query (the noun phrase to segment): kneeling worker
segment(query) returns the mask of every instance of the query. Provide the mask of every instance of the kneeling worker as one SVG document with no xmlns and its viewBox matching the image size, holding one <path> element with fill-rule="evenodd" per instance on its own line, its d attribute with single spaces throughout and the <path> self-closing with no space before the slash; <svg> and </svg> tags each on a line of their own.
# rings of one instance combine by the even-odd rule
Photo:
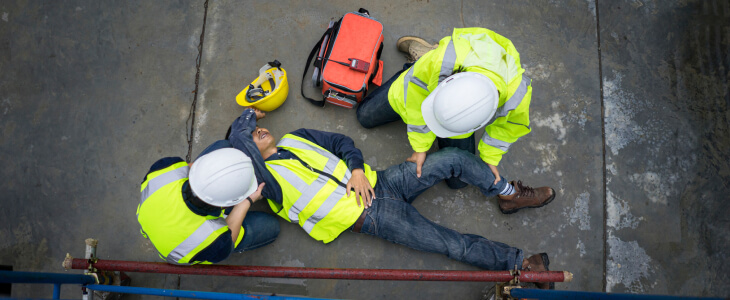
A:
<svg viewBox="0 0 730 300">
<path fill-rule="evenodd" d="M 267 186 L 262 191 L 273 211 L 286 220 L 298 224 L 312 237 L 328 244 L 346 230 L 372 235 L 418 250 L 443 254 L 453 259 L 489 270 L 508 270 L 517 267 L 525 270 L 540 271 L 548 270 L 549 261 L 546 253 L 540 253 L 525 259 L 522 250 L 472 234 L 463 234 L 435 223 L 422 216 L 411 204 L 418 195 L 435 184 L 453 175 L 470 184 L 477 186 L 486 197 L 499 192 L 494 183 L 495 179 L 487 166 L 471 153 L 455 148 L 443 149 L 430 155 L 423 165 L 421 177 L 417 177 L 415 163 L 407 162 L 376 172 L 364 163 L 361 151 L 355 147 L 353 140 L 345 135 L 306 129 L 300 129 L 283 136 L 278 144 L 268 130 L 256 126 L 257 113 L 261 117 L 263 113 L 248 109 L 232 124 L 229 140 L 234 147 L 249 154 Z M 549 284 L 544 282 L 540 288 L 548 288 Z"/>
<path fill-rule="evenodd" d="M 265 184 L 257 184 L 251 160 L 247 155 L 222 141 L 209 146 L 191 166 L 178 157 L 169 157 L 161 159 L 154 163 L 141 184 L 141 200 L 137 210 L 137 218 L 142 228 L 142 234 L 151 241 L 161 258 L 172 264 L 187 265 L 202 263 L 217 263 L 227 258 L 233 252 L 241 252 L 267 245 L 275 240 L 279 232 L 279 224 L 277 218 L 262 212 L 248 212 L 252 204 L 261 198 L 261 190 Z"/>
<path fill-rule="evenodd" d="M 520 62 L 520 56 L 510 40 L 490 30 L 483 28 L 454 28 L 452 35 L 444 38 L 436 45 L 432 45 L 423 39 L 411 36 L 401 37 L 396 44 L 400 51 L 408 53 L 409 63 L 389 80 L 367 96 L 357 109 L 357 118 L 363 127 L 372 128 L 401 119 L 407 124 L 407 137 L 414 152 L 407 160 L 416 163 L 419 177 L 428 151 L 436 140 L 439 148 L 454 147 L 476 153 L 474 132 L 481 128 L 485 130 L 478 147 L 479 155 L 494 175 L 499 191 L 499 208 L 505 214 L 514 213 L 522 209 L 541 207 L 551 202 L 555 197 L 555 191 L 549 187 L 532 188 L 519 181 L 508 183 L 502 180 L 497 166 L 512 144 L 531 131 L 529 115 L 532 92 L 531 80 L 526 76 Z M 467 185 L 455 178 L 448 178 L 445 183 L 452 188 L 460 188 Z M 536 194 L 532 201 L 526 201 L 525 194 Z"/>
</svg>

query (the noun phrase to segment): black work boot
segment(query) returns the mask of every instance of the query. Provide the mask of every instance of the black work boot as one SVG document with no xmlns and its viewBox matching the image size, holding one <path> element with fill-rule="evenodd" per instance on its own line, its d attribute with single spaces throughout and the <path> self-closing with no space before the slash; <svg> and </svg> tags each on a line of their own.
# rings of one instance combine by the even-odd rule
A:
<svg viewBox="0 0 730 300">
<path fill-rule="evenodd" d="M 544 206 L 550 203 L 555 197 L 555 190 L 549 187 L 545 187 L 533 188 L 525 185 L 524 186 L 520 180 L 515 183 L 514 181 L 508 184 L 512 184 L 515 189 L 515 193 L 507 196 L 503 195 L 499 195 L 499 205 L 500 211 L 504 214 L 511 214 L 525 208 L 536 208 Z"/>
</svg>

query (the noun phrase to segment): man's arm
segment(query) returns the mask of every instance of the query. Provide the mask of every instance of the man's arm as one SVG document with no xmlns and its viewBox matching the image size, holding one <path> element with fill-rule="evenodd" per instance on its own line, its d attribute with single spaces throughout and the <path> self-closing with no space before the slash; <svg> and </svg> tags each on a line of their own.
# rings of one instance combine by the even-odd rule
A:
<svg viewBox="0 0 730 300">
<path fill-rule="evenodd" d="M 280 204 L 283 200 L 281 189 L 273 176 L 267 169 L 263 158 L 252 138 L 252 133 L 256 126 L 256 112 L 252 109 L 246 109 L 233 123 L 231 127 L 231 132 L 228 138 L 233 147 L 243 152 L 251 158 L 253 163 L 256 177 L 259 183 L 263 182 L 267 183 L 262 193 L 265 198 L 270 199 Z"/>
<path fill-rule="evenodd" d="M 519 138 L 531 132 L 529 114 L 532 91 L 531 85 L 527 87 L 527 92 L 516 109 L 510 112 L 507 116 L 498 118 L 491 124 L 485 127 L 485 132 L 480 141 L 478 147 L 479 154 L 483 161 L 490 165 L 494 166 L 498 165 L 502 157 L 508 150 L 512 143 L 516 142 Z"/>
</svg>

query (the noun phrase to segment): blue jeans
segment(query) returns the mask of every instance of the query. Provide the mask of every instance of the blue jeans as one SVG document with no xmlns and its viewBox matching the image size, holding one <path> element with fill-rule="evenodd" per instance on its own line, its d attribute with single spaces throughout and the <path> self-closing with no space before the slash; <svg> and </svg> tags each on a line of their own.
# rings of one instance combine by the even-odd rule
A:
<svg viewBox="0 0 730 300">
<path fill-rule="evenodd" d="M 388 96 L 388 92 L 394 81 L 399 77 L 401 73 L 409 69 L 414 64 L 410 63 L 406 63 L 401 71 L 398 72 L 385 83 L 378 88 L 367 95 L 359 105 L 357 109 L 357 118 L 362 126 L 369 129 L 395 121 L 402 119 L 393 109 L 389 102 Z M 439 149 L 450 147 L 454 147 L 465 150 L 471 153 L 476 153 L 475 139 L 472 135 L 467 138 L 461 139 L 437 138 L 438 145 Z M 453 189 L 464 188 L 467 184 L 457 178 L 451 177 L 446 179 L 447 185 Z"/>
<path fill-rule="evenodd" d="M 405 63 L 402 70 L 401 70 L 394 75 L 386 82 L 376 89 L 368 94 L 358 106 L 356 114 L 358 120 L 362 126 L 369 129 L 395 121 L 400 120 L 400 116 L 396 113 L 390 105 L 388 98 L 388 93 L 391 86 L 395 80 L 399 77 L 401 73 L 405 71 L 413 65 L 412 63 Z"/>
<path fill-rule="evenodd" d="M 365 210 L 365 219 L 360 232 L 379 237 L 417 250 L 444 254 L 450 258 L 488 270 L 507 270 L 522 266 L 523 254 L 522 250 L 472 234 L 463 234 L 435 223 L 422 216 L 411 204 L 420 194 L 435 184 L 448 177 L 455 176 L 468 183 L 477 186 L 486 197 L 496 195 L 506 184 L 504 177 L 497 185 L 493 185 L 494 177 L 488 166 L 477 157 L 463 150 L 452 148 L 446 148 L 428 156 L 422 168 L 422 177 L 416 177 L 415 163 L 405 162 L 378 172 L 378 180 L 375 187 L 376 198 L 371 207 Z"/>
<path fill-rule="evenodd" d="M 234 250 L 234 252 L 238 253 L 262 247 L 275 241 L 280 231 L 280 226 L 277 217 L 271 215 L 263 212 L 255 211 L 248 211 L 243 221 L 242 226 L 244 230 L 244 235 L 242 240 Z"/>
</svg>

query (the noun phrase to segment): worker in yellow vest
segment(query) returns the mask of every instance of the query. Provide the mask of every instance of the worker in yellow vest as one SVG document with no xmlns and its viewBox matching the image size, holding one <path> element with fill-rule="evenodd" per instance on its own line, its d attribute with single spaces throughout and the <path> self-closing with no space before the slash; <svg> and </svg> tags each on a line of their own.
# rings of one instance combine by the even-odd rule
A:
<svg viewBox="0 0 730 300">
<path fill-rule="evenodd" d="M 423 166 L 420 178 L 416 177 L 416 165 L 408 161 L 377 172 L 364 163 L 361 151 L 355 147 L 353 140 L 345 135 L 308 129 L 299 129 L 283 136 L 278 142 L 269 130 L 257 126 L 254 110 L 249 109 L 233 122 L 228 138 L 232 145 L 252 158 L 258 175 L 266 184 L 262 192 L 274 212 L 285 220 L 299 225 L 314 239 L 327 243 L 331 242 L 346 230 L 380 237 L 389 241 L 423 251 L 440 253 L 456 260 L 490 270 L 508 270 L 517 267 L 525 270 L 542 271 L 548 270 L 549 262 L 547 254 L 541 253 L 526 258 L 522 250 L 472 234 L 463 234 L 435 223 L 422 216 L 411 204 L 423 191 L 453 174 L 468 183 L 477 186 L 485 196 L 497 194 L 493 178 L 486 164 L 479 163 L 479 158 L 461 149 L 447 148 L 432 154 Z M 541 287 L 548 288 L 547 282 Z"/>
<path fill-rule="evenodd" d="M 485 126 L 485 132 L 479 142 L 479 155 L 493 173 L 499 189 L 500 210 L 507 214 L 516 212 L 524 208 L 545 206 L 555 198 L 555 191 L 549 187 L 531 188 L 520 181 L 507 183 L 500 175 L 497 167 L 503 155 L 516 140 L 530 132 L 529 108 L 532 92 L 531 80 L 523 74 L 519 54 L 510 40 L 490 30 L 482 28 L 463 28 L 454 30 L 452 35 L 444 38 L 435 46 L 421 38 L 410 36 L 399 38 L 396 48 L 408 54 L 409 61 L 400 72 L 366 97 L 357 109 L 357 117 L 362 126 L 370 128 L 401 119 L 406 123 L 408 139 L 414 152 L 407 160 L 416 163 L 417 175 L 421 175 L 427 152 L 436 139 L 439 148 L 454 147 L 476 154 L 474 132 Z M 446 180 L 450 188 L 460 188 L 467 185 L 453 177 Z"/>
<path fill-rule="evenodd" d="M 258 184 L 250 157 L 235 149 L 226 141 L 219 141 L 205 149 L 194 163 L 190 165 L 178 157 L 166 157 L 154 163 L 143 180 L 141 187 L 141 200 L 137 210 L 137 219 L 141 226 L 142 235 L 150 240 L 162 259 L 172 264 L 184 265 L 216 263 L 228 258 L 231 253 L 255 249 L 271 243 L 275 240 L 279 232 L 279 224 L 277 218 L 262 212 L 249 211 L 254 202 L 260 199 L 264 183 Z"/>
</svg>

